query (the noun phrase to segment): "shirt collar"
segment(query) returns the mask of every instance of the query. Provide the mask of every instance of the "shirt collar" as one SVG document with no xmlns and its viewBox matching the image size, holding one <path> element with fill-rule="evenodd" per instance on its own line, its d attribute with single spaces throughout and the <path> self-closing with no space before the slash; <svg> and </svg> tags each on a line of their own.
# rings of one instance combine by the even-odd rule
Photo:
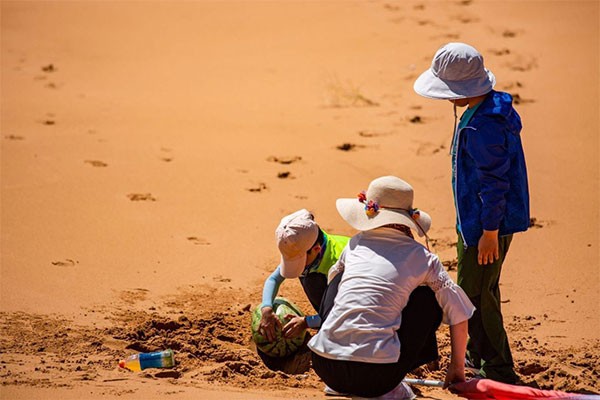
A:
<svg viewBox="0 0 600 400">
<path fill-rule="evenodd" d="M 325 253 L 328 242 L 327 234 L 323 234 L 323 242 L 321 246 L 321 250 L 319 254 L 315 259 L 310 265 L 306 266 L 302 274 L 304 276 L 308 273 L 318 268 L 323 258 L 324 253 Z"/>
</svg>

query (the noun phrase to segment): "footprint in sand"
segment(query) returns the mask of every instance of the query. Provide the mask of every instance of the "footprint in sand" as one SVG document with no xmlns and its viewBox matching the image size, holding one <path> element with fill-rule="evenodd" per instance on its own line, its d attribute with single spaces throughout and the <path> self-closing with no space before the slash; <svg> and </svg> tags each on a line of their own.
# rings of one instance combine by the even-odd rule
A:
<svg viewBox="0 0 600 400">
<path fill-rule="evenodd" d="M 435 249 L 437 252 L 441 251 L 456 247 L 457 246 L 457 242 L 453 240 L 447 239 L 437 239 L 433 238 L 429 240 L 431 244 Z"/>
<path fill-rule="evenodd" d="M 517 81 L 505 83 L 501 86 L 502 88 L 502 90 L 510 90 L 516 87 L 517 88 L 521 88 L 525 86 L 521 83 L 522 82 Z"/>
<path fill-rule="evenodd" d="M 274 156 L 269 156 L 266 161 L 279 163 L 285 165 L 291 164 L 302 160 L 302 157 L 300 156 L 279 157 Z"/>
<path fill-rule="evenodd" d="M 48 126 L 52 126 L 56 124 L 56 120 L 55 115 L 54 113 L 49 112 L 41 119 L 36 121 L 44 125 Z"/>
<path fill-rule="evenodd" d="M 477 22 L 479 21 L 479 18 L 471 16 L 462 15 L 458 15 L 450 18 L 453 20 L 455 20 L 463 24 L 467 24 Z"/>
<path fill-rule="evenodd" d="M 521 97 L 518 93 L 513 93 L 515 94 L 511 94 L 513 98 L 513 103 L 518 105 L 519 104 L 533 103 L 536 101 L 532 99 L 525 99 Z"/>
<path fill-rule="evenodd" d="M 396 11 L 400 11 L 401 9 L 401 7 L 397 5 L 393 4 L 391 4 L 387 3 L 382 6 L 386 9 L 386 10 L 394 12 Z"/>
<path fill-rule="evenodd" d="M 22 140 L 26 139 L 22 136 L 10 134 L 11 135 L 6 135 L 5 138 L 9 140 Z"/>
<path fill-rule="evenodd" d="M 169 162 L 173 161 L 174 158 L 170 155 L 160 156 L 160 160 L 165 162 Z M 170 153 L 172 149 L 163 147 L 160 150 L 165 153 Z"/>
<path fill-rule="evenodd" d="M 489 49 L 488 52 L 496 56 L 502 56 L 507 55 L 511 53 L 509 49 L 507 48 L 503 48 L 501 49 Z"/>
<path fill-rule="evenodd" d="M 390 22 L 397 24 L 401 24 L 404 23 L 405 19 L 404 17 L 397 17 L 396 18 L 392 18 L 391 17 Z"/>
<path fill-rule="evenodd" d="M 364 137 L 374 137 L 387 136 L 393 134 L 393 132 L 384 132 L 364 131 L 359 131 L 358 134 L 359 136 Z"/>
<path fill-rule="evenodd" d="M 343 151 L 350 151 L 357 147 L 357 145 L 352 143 L 344 143 L 335 147 L 338 148 L 336 149 Z"/>
<path fill-rule="evenodd" d="M 101 161 L 95 160 L 86 160 L 83 162 L 91 165 L 94 167 L 106 167 L 109 165 L 106 163 Z"/>
<path fill-rule="evenodd" d="M 368 146 L 356 144 L 348 142 L 343 143 L 343 144 L 336 146 L 336 149 L 343 151 L 350 152 L 348 151 L 353 151 L 359 148 L 365 148 Z"/>
<path fill-rule="evenodd" d="M 522 375 L 527 376 L 532 375 L 536 375 L 549 369 L 549 367 L 540 365 L 539 363 L 534 361 L 535 362 L 528 362 L 524 365 L 518 367 L 518 372 Z"/>
<path fill-rule="evenodd" d="M 458 33 L 447 33 L 443 34 L 437 35 L 430 37 L 435 40 L 442 39 L 456 40 L 460 39 L 460 34 Z"/>
<path fill-rule="evenodd" d="M 69 267 L 74 266 L 79 263 L 78 261 L 70 259 L 64 259 L 66 260 L 59 261 L 55 261 L 51 263 L 52 265 L 56 266 L 65 267 Z"/>
<path fill-rule="evenodd" d="M 255 193 L 260 193 L 267 190 L 268 188 L 266 184 L 261 182 L 262 183 L 259 183 L 257 187 L 250 188 L 246 189 L 247 191 Z"/>
<path fill-rule="evenodd" d="M 538 228 L 543 228 L 549 225 L 553 222 L 549 221 L 543 221 L 539 220 L 535 217 L 531 217 L 530 220 L 529 228 L 540 229 Z"/>
<path fill-rule="evenodd" d="M 417 156 L 432 155 L 438 153 L 446 148 L 444 144 L 438 145 L 435 144 L 430 142 L 425 142 L 427 143 L 421 143 L 417 149 L 416 152 Z"/>
<path fill-rule="evenodd" d="M 186 237 L 188 238 L 186 239 L 195 245 L 210 245 L 211 243 L 205 239 L 194 236 Z"/>
<path fill-rule="evenodd" d="M 455 258 L 452 260 L 443 261 L 442 264 L 446 269 L 448 271 L 452 271 L 457 269 L 458 264 L 458 260 L 459 259 Z"/>
<path fill-rule="evenodd" d="M 55 66 L 53 64 L 49 64 L 45 66 L 44 66 L 41 68 L 43 72 L 51 73 L 56 71 L 57 70 Z"/>
<path fill-rule="evenodd" d="M 423 118 L 417 114 L 409 119 L 409 122 L 415 124 L 419 124 L 423 123 Z"/>
<path fill-rule="evenodd" d="M 156 201 L 156 200 L 155 196 L 154 198 L 151 193 L 142 193 L 144 194 L 136 193 L 131 193 L 133 194 L 128 194 L 127 197 L 132 201 Z"/>
<path fill-rule="evenodd" d="M 537 67 L 537 61 L 534 57 L 528 56 L 529 57 L 517 55 L 513 59 L 513 60 L 505 64 L 508 68 L 514 71 L 525 72 L 529 71 Z"/>
</svg>

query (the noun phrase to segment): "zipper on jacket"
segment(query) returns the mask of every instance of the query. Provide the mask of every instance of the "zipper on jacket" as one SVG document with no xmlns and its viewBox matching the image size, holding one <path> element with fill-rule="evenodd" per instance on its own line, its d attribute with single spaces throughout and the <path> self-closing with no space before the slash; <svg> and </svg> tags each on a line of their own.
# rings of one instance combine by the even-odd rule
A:
<svg viewBox="0 0 600 400">
<path fill-rule="evenodd" d="M 456 141 L 456 146 L 454 158 L 454 174 L 455 172 L 454 181 L 454 197 L 455 205 L 457 216 L 458 223 L 460 227 L 459 232 L 461 237 L 463 241 L 464 249 L 466 250 L 468 246 L 463 233 L 462 226 L 459 209 L 459 205 L 457 196 L 458 182 L 458 155 L 460 142 L 459 139 L 460 134 L 460 130 L 456 130 L 453 139 L 453 143 Z M 453 144 L 452 150 L 454 146 Z"/>
</svg>

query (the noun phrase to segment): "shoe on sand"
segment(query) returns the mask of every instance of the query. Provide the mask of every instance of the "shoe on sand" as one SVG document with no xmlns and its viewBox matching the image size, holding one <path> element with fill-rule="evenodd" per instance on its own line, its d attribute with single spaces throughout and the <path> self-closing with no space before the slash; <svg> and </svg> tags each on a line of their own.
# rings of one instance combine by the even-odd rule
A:
<svg viewBox="0 0 600 400">
<path fill-rule="evenodd" d="M 326 385 L 324 389 L 324 392 L 326 396 L 347 396 L 347 394 L 338 392 Z"/>
<path fill-rule="evenodd" d="M 412 400 L 416 399 L 416 396 L 410 387 L 404 382 L 402 382 L 391 391 L 381 396 L 373 398 L 368 398 L 352 396 L 352 400 Z"/>
</svg>

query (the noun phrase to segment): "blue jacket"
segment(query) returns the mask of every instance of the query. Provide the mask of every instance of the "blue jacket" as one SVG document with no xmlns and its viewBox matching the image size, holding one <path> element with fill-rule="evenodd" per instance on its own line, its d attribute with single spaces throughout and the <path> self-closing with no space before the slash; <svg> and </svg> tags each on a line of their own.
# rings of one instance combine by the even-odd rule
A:
<svg viewBox="0 0 600 400">
<path fill-rule="evenodd" d="M 520 132 L 522 127 L 520 117 L 512 105 L 512 97 L 507 93 L 492 91 L 483 101 L 467 125 L 456 133 L 455 187 L 454 188 L 457 216 L 464 243 L 468 246 L 476 246 L 484 230 L 498 230 L 501 236 L 527 230 L 530 222 L 528 185 L 525 159 L 520 137 Z"/>
</svg>

